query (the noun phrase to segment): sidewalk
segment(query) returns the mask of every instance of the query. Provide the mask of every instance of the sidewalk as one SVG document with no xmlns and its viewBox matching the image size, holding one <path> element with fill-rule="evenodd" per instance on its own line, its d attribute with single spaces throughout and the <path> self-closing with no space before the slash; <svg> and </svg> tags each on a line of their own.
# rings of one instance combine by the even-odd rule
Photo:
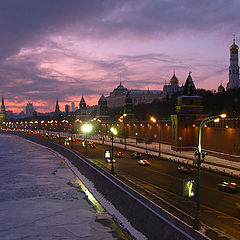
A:
<svg viewBox="0 0 240 240">
<path fill-rule="evenodd" d="M 240 178 L 240 162 L 226 160 L 226 159 L 213 156 L 207 155 L 204 162 L 201 164 L 201 168 L 211 170 L 211 171 L 224 173 L 224 174 Z M 187 164 L 194 165 L 193 161 L 194 159 L 194 151 L 184 151 L 178 152 L 171 150 L 171 145 L 165 144 L 161 144 L 161 156 L 170 160 L 178 162 Z M 153 144 L 136 143 L 135 139 L 127 138 L 126 142 L 127 144 L 127 149 L 133 151 L 139 151 L 139 152 L 155 156 L 158 156 L 159 148 L 159 144 L 156 142 L 151 143 Z M 124 149 L 124 141 L 122 144 L 119 139 L 114 139 L 114 146 Z M 111 145 L 110 139 L 106 138 L 103 144 Z M 92 139 L 97 143 L 102 143 L 102 140 Z"/>
</svg>

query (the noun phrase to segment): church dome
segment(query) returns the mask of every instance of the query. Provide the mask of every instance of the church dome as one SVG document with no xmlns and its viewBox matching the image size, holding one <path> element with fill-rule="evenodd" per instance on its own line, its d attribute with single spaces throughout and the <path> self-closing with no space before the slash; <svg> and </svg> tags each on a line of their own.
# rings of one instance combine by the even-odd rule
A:
<svg viewBox="0 0 240 240">
<path fill-rule="evenodd" d="M 178 79 L 175 75 L 175 72 L 174 74 L 170 80 L 170 84 L 178 84 L 179 80 Z"/>
</svg>

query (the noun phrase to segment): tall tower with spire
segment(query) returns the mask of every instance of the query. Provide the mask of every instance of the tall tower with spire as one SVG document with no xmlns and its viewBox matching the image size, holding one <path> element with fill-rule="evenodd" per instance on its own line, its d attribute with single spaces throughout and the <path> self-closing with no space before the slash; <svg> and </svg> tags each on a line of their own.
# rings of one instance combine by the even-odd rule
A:
<svg viewBox="0 0 240 240">
<path fill-rule="evenodd" d="M 238 52 L 239 48 L 237 44 L 236 46 L 235 39 L 235 35 L 233 38 L 233 43 L 230 47 L 230 58 L 229 75 L 229 81 L 227 85 L 227 90 L 234 88 L 239 88 L 240 86 L 239 74 L 238 57 Z"/>
<path fill-rule="evenodd" d="M 2 95 L 2 101 L 0 115 L 0 124 L 2 124 L 6 119 L 6 111 L 5 110 L 4 99 Z"/>
<path fill-rule="evenodd" d="M 55 114 L 61 114 L 61 112 L 59 106 L 58 100 L 57 98 L 55 110 Z"/>
<path fill-rule="evenodd" d="M 55 109 L 53 116 L 54 118 L 59 120 L 61 116 L 61 112 L 59 106 L 58 99 L 57 97 Z"/>
<path fill-rule="evenodd" d="M 87 105 L 85 100 L 83 96 L 82 97 L 79 104 L 79 108 L 76 112 L 76 117 L 82 120 L 83 121 L 87 121 L 89 119 L 89 115 L 87 111 Z"/>
<path fill-rule="evenodd" d="M 187 150 L 192 150 L 194 141 L 193 137 L 195 135 L 190 132 L 195 130 L 192 127 L 196 120 L 204 119 L 206 117 L 203 113 L 202 97 L 198 95 L 196 88 L 191 75 L 191 71 L 190 71 L 185 83 L 182 95 L 177 98 L 176 114 L 172 115 L 171 114 L 172 130 L 172 144 L 171 149 L 178 151 L 182 149 Z"/>
</svg>

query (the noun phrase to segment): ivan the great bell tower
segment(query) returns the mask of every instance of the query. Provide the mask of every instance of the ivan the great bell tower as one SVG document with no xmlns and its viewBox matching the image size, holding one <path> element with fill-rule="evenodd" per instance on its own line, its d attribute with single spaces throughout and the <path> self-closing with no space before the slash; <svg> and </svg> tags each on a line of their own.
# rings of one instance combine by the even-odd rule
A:
<svg viewBox="0 0 240 240">
<path fill-rule="evenodd" d="M 230 47 L 230 58 L 229 75 L 229 81 L 227 85 L 227 90 L 234 88 L 239 88 L 240 86 L 239 74 L 238 57 L 238 49 L 239 49 L 238 45 L 235 44 L 235 36 L 233 39 L 233 43 Z"/>
</svg>

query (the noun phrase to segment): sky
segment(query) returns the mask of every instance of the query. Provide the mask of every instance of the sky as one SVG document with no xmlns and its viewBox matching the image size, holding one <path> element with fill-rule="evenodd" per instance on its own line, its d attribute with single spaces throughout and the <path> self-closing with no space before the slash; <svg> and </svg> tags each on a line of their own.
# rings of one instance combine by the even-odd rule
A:
<svg viewBox="0 0 240 240">
<path fill-rule="evenodd" d="M 228 82 L 229 48 L 233 40 L 233 34 L 236 34 L 236 44 L 240 44 L 239 20 L 240 1 L 236 0 L 160 0 L 133 0 L 129 1 L 121 0 L 43 0 L 39 1 L 25 0 L 9 0 L 0 2 L 0 94 L 4 96 L 6 109 L 18 112 L 24 110 L 29 97 L 38 112 L 45 112 L 54 111 L 57 97 L 59 100 L 60 110 L 64 111 L 64 105 L 74 102 L 77 107 L 82 95 L 88 105 L 96 105 L 102 93 L 107 97 L 111 91 L 118 86 L 120 81 L 129 89 L 162 90 L 164 83 L 168 84 L 170 79 L 175 71 L 181 85 L 186 79 L 190 70 L 194 82 L 197 88 L 216 90 L 222 80 L 224 88 Z"/>
</svg>

